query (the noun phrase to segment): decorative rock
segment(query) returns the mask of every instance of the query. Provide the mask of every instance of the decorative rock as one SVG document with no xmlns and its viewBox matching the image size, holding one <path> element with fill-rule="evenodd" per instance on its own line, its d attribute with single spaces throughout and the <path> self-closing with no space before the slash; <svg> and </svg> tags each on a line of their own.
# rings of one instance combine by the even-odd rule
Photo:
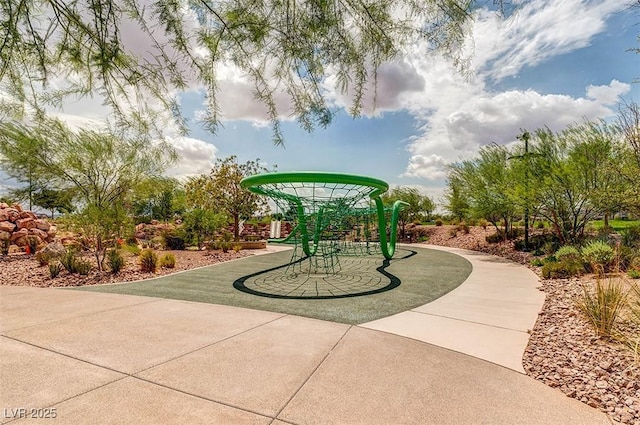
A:
<svg viewBox="0 0 640 425">
<path fill-rule="evenodd" d="M 36 219 L 37 217 L 33 212 L 29 211 L 21 211 L 19 214 L 20 219 L 24 219 L 29 218 Z"/>
<path fill-rule="evenodd" d="M 22 250 L 19 246 L 15 245 L 10 245 L 9 248 L 9 252 L 7 253 L 12 254 L 21 253 L 22 251 Z"/>
<path fill-rule="evenodd" d="M 51 227 L 50 223 L 46 220 L 42 219 L 38 219 L 36 220 L 35 221 L 37 230 L 38 229 L 47 232 Z"/>
<path fill-rule="evenodd" d="M 28 237 L 28 229 L 22 229 L 20 230 L 15 232 L 11 234 L 10 240 L 13 242 L 20 238 L 26 238 L 27 235 Z"/>
<path fill-rule="evenodd" d="M 0 205 L 0 209 L 4 209 L 9 208 L 9 205 L 3 202 L 1 202 Z"/>
<path fill-rule="evenodd" d="M 66 250 L 65 246 L 58 242 L 48 243 L 41 251 L 43 254 L 47 254 L 52 258 L 59 258 L 66 254 Z"/>
<path fill-rule="evenodd" d="M 36 227 L 35 219 L 31 218 L 26 218 L 22 219 L 18 219 L 16 222 L 18 229 L 31 229 Z"/>
<path fill-rule="evenodd" d="M 10 238 L 11 234 L 8 232 L 4 231 L 0 231 L 0 241 L 8 240 Z"/>
<path fill-rule="evenodd" d="M 4 221 L 0 222 L 0 231 L 11 233 L 15 230 L 16 226 L 16 225 L 8 221 Z"/>
<path fill-rule="evenodd" d="M 29 230 L 29 234 L 32 235 L 36 236 L 42 240 L 44 241 L 48 236 L 47 232 L 40 230 L 36 228 L 32 228 L 30 229 Z"/>
<path fill-rule="evenodd" d="M 12 208 L 18 211 L 18 212 L 22 212 L 23 211 L 22 207 L 18 204 L 14 204 L 10 207 Z"/>
<path fill-rule="evenodd" d="M 0 222 L 4 221 L 8 221 L 9 220 L 9 216 L 7 211 L 3 209 L 0 209 Z"/>
<path fill-rule="evenodd" d="M 605 389 L 609 387 L 609 384 L 605 381 L 597 381 L 596 383 L 596 387 L 600 389 Z"/>
<path fill-rule="evenodd" d="M 15 223 L 20 217 L 19 218 L 20 213 L 19 211 L 13 208 L 9 208 L 4 211 L 6 212 L 8 217 L 8 221 Z"/>
</svg>

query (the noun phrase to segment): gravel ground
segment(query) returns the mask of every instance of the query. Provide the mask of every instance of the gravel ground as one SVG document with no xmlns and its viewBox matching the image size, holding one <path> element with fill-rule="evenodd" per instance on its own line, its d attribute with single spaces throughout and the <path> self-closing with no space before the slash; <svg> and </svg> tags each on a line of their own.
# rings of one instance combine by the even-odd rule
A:
<svg viewBox="0 0 640 425">
<path fill-rule="evenodd" d="M 640 362 L 629 348 L 613 340 L 598 337 L 587 321 L 576 308 L 575 299 L 581 293 L 583 285 L 592 286 L 595 281 L 591 275 L 578 279 L 542 280 L 540 289 L 547 295 L 523 358 L 523 365 L 527 374 L 560 391 L 608 414 L 615 421 L 627 424 L 640 425 Z M 217 263 L 253 254 L 249 251 L 231 252 L 225 254 L 218 252 L 171 251 L 177 260 L 175 269 L 160 269 L 154 274 L 140 272 L 136 257 L 128 257 L 125 269 L 117 275 L 92 271 L 88 277 L 69 276 L 64 270 L 56 279 L 50 279 L 47 267 L 38 267 L 35 258 L 22 255 L 0 256 L 0 284 L 6 285 L 49 286 L 75 286 L 144 279 Z M 487 245 L 484 237 L 495 232 L 492 228 L 471 227 L 469 234 L 459 231 L 454 237 L 451 230 L 453 226 L 429 226 L 426 230 L 431 244 L 475 250 L 505 257 L 529 266 L 530 254 L 515 251 L 511 242 Z M 639 335 L 640 329 L 627 326 L 626 333 Z M 539 268 L 530 267 L 539 274 Z"/>
</svg>

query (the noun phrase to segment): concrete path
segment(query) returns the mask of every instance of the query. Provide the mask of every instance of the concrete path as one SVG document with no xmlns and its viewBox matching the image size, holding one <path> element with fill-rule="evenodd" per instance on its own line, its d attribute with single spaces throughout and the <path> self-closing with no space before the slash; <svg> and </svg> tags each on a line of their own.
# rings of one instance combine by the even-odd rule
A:
<svg viewBox="0 0 640 425">
<path fill-rule="evenodd" d="M 425 247 L 458 254 L 471 262 L 473 269 L 470 275 L 462 285 L 435 301 L 411 310 L 360 325 L 364 327 L 408 337 L 460 352 L 498 364 L 523 373 L 522 358 L 529 339 L 528 331 L 533 328 L 544 301 L 544 293 L 538 290 L 539 282 L 537 275 L 527 268 L 502 258 L 473 251 L 429 245 Z"/>
<path fill-rule="evenodd" d="M 611 424 L 607 416 L 524 375 L 498 365 L 425 342 L 376 330 L 276 313 L 209 304 L 124 295 L 54 289 L 0 286 L 0 421 L 4 423 L 44 423 L 32 415 L 57 416 L 46 423 L 67 424 L 139 424 L 499 424 Z M 486 328 L 496 327 L 488 308 L 480 317 L 463 315 L 480 313 L 460 308 L 459 313 L 446 313 L 446 297 L 429 312 L 410 313 L 435 318 L 439 312 L 452 322 L 477 322 Z M 500 293 L 509 293 L 511 279 L 504 279 Z M 473 292 L 470 279 L 468 295 L 478 297 L 482 291 Z M 478 259 L 479 265 L 501 264 Z M 487 330 L 485 340 L 495 335 Z M 450 327 L 452 334 L 460 331 Z"/>
</svg>

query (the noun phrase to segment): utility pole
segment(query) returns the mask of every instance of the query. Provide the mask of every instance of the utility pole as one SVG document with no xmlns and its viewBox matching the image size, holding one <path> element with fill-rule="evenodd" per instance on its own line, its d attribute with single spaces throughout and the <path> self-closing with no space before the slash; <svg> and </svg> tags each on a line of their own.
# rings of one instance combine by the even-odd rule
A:
<svg viewBox="0 0 640 425">
<path fill-rule="evenodd" d="M 524 251 L 529 252 L 529 210 L 530 206 L 529 195 L 529 177 L 530 159 L 529 147 L 530 133 L 525 129 L 521 135 L 515 136 L 519 140 L 523 140 L 525 144 L 525 151 L 523 155 L 520 155 L 509 157 L 509 159 L 525 159 L 525 176 L 524 180 L 525 190 L 524 223 Z"/>
</svg>

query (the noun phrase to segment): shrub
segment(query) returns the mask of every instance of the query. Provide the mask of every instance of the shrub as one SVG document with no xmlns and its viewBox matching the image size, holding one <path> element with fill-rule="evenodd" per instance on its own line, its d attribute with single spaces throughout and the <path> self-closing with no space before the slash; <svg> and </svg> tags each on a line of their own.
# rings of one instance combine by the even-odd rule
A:
<svg viewBox="0 0 640 425">
<path fill-rule="evenodd" d="M 235 244 L 232 246 L 232 250 L 237 253 L 238 252 L 242 249 L 242 245 L 238 244 Z"/>
<path fill-rule="evenodd" d="M 465 222 L 461 222 L 457 227 L 457 230 L 461 231 L 466 234 L 469 234 L 470 232 L 470 228 Z"/>
<path fill-rule="evenodd" d="M 481 218 L 477 220 L 477 225 L 483 227 L 481 228 L 486 229 L 488 225 L 488 221 L 486 219 L 482 218 Z"/>
<path fill-rule="evenodd" d="M 591 266 L 593 270 L 599 273 L 607 271 L 615 256 L 613 248 L 604 242 L 595 240 L 591 242 L 582 249 L 582 254 L 585 261 Z"/>
<path fill-rule="evenodd" d="M 175 268 L 176 263 L 176 259 L 174 255 L 170 253 L 166 253 L 160 260 L 160 267 L 165 268 Z"/>
<path fill-rule="evenodd" d="M 544 229 L 545 225 L 544 222 L 540 221 L 538 222 L 537 222 L 535 227 L 538 229 Z"/>
<path fill-rule="evenodd" d="M 43 266 L 48 265 L 51 260 L 52 259 L 50 254 L 46 252 L 41 251 L 36 253 L 36 259 L 39 263 L 40 266 Z"/>
<path fill-rule="evenodd" d="M 85 275 L 84 276 L 88 275 L 92 268 L 92 264 L 88 261 L 82 260 L 77 260 L 75 266 L 76 272 L 81 275 Z"/>
<path fill-rule="evenodd" d="M 640 271 L 633 269 L 632 269 L 628 271 L 627 274 L 631 279 L 640 279 Z"/>
<path fill-rule="evenodd" d="M 458 228 L 456 227 L 452 227 L 454 228 L 449 229 L 448 233 L 451 238 L 455 238 L 457 236 Z"/>
<path fill-rule="evenodd" d="M 120 272 L 126 262 L 120 252 L 116 249 L 110 249 L 107 254 L 107 259 L 109 267 L 111 273 L 116 274 Z"/>
<path fill-rule="evenodd" d="M 489 235 L 488 234 L 485 238 L 486 242 L 494 244 L 503 241 L 504 238 L 500 232 L 496 232 L 496 233 Z"/>
<path fill-rule="evenodd" d="M 542 274 L 545 279 L 556 279 L 567 278 L 580 275 L 584 272 L 584 268 L 581 262 L 567 260 L 563 261 L 553 261 L 545 262 L 542 269 Z"/>
<path fill-rule="evenodd" d="M 598 335 L 603 336 L 611 336 L 622 311 L 626 303 L 627 296 L 621 283 L 610 279 L 605 286 L 599 278 L 596 284 L 595 291 L 590 291 L 584 285 L 582 294 L 577 301 L 577 307 L 586 317 L 594 327 Z"/>
<path fill-rule="evenodd" d="M 53 262 L 55 263 L 50 263 L 49 266 L 50 277 L 53 278 L 57 277 L 63 269 L 63 265 L 59 262 Z"/>
<path fill-rule="evenodd" d="M 568 260 L 571 261 L 581 261 L 582 257 L 578 249 L 572 246 L 563 246 L 557 250 L 554 255 L 558 261 Z"/>
<path fill-rule="evenodd" d="M 77 273 L 77 264 L 78 262 L 77 255 L 74 249 L 67 249 L 66 253 L 61 257 L 60 261 L 63 267 L 70 273 Z"/>
<path fill-rule="evenodd" d="M 129 244 L 128 242 L 120 248 L 126 252 L 130 253 L 136 256 L 138 256 L 139 255 L 141 251 L 140 247 L 136 244 Z"/>
<path fill-rule="evenodd" d="M 155 273 L 157 269 L 158 262 L 158 258 L 155 252 L 151 249 L 146 249 L 141 252 L 140 257 L 140 264 L 142 272 L 151 273 Z"/>
<path fill-rule="evenodd" d="M 544 266 L 545 263 L 541 259 L 537 258 L 534 259 L 530 261 L 532 262 L 530 264 L 533 266 L 540 267 Z"/>
<path fill-rule="evenodd" d="M 640 249 L 640 225 L 635 225 L 629 227 L 622 231 L 622 239 L 621 241 L 623 245 L 631 248 Z"/>
<path fill-rule="evenodd" d="M 443 221 L 440 219 L 436 219 L 435 221 L 435 225 L 437 226 L 441 226 L 443 225 Z"/>
<path fill-rule="evenodd" d="M 38 238 L 37 238 L 33 236 L 28 236 L 27 238 L 27 242 L 29 250 L 30 253 L 35 254 L 37 250 L 38 246 Z"/>
<path fill-rule="evenodd" d="M 9 252 L 10 240 L 8 239 L 4 239 L 0 241 L 0 246 L 1 252 L 3 256 L 7 256 Z"/>
</svg>

